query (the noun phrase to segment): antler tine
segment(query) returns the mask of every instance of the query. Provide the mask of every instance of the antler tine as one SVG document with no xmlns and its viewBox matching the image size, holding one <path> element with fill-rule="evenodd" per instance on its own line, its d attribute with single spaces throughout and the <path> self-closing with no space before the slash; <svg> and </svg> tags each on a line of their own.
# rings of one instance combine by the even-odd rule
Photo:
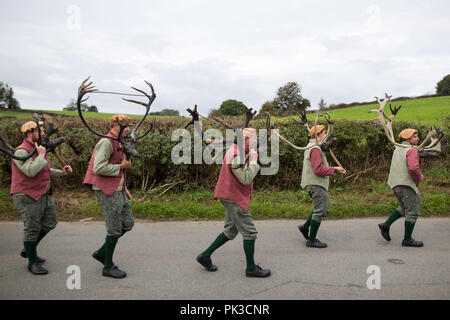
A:
<svg viewBox="0 0 450 320">
<path fill-rule="evenodd" d="M 189 125 L 194 124 L 194 122 L 199 120 L 199 116 L 197 110 L 197 106 L 196 104 L 193 110 L 192 110 L 189 108 L 186 109 L 187 112 L 192 116 L 192 120 L 187 123 L 184 128 L 186 129 Z"/>
<path fill-rule="evenodd" d="M 149 102 L 147 103 L 145 103 L 138 101 L 135 100 L 122 98 L 123 100 L 134 103 L 142 105 L 146 107 L 150 105 L 156 97 L 153 86 L 152 85 L 150 82 L 144 80 L 144 81 L 150 88 L 152 92 L 152 96 L 148 95 L 145 91 L 139 89 L 132 86 L 131 88 L 145 95 L 149 100 Z"/>
<path fill-rule="evenodd" d="M 310 130 L 310 129 L 307 118 L 306 113 L 306 111 L 303 111 L 302 113 L 301 111 L 299 116 L 301 119 L 301 121 L 299 122 L 294 119 L 293 120 L 293 124 L 297 124 L 305 126 L 308 131 Z"/>
<path fill-rule="evenodd" d="M 134 103 L 142 105 L 146 107 L 147 105 L 147 104 L 142 102 L 130 99 L 121 98 L 123 99 L 123 100 Z"/>
<path fill-rule="evenodd" d="M 248 124 L 250 121 L 254 116 L 257 112 L 256 110 L 253 112 L 252 113 L 252 108 L 249 108 L 245 107 L 246 111 L 246 118 L 244 124 L 244 128 L 248 128 Z"/>
<path fill-rule="evenodd" d="M 137 137 L 137 138 L 134 139 L 137 140 L 138 140 L 144 137 L 149 134 L 152 130 L 154 126 L 156 119 L 156 115 L 153 119 L 153 120 L 150 124 L 150 126 L 148 130 L 143 134 L 142 135 Z"/>
<path fill-rule="evenodd" d="M 150 97 L 148 94 L 141 90 L 133 87 L 132 88 L 139 92 L 142 92 L 149 100 L 147 104 L 138 101 L 123 99 L 128 101 L 137 103 L 142 105 L 146 107 L 146 111 L 143 117 L 133 129 L 131 133 L 132 140 L 136 138 L 134 137 L 135 133 L 137 130 L 141 125 L 147 116 L 149 112 L 151 104 L 152 104 L 156 97 L 156 95 L 153 87 L 151 83 L 144 80 L 144 81 L 150 88 L 152 92 L 152 94 Z M 148 130 L 147 132 L 137 138 L 136 139 L 137 140 L 142 138 L 148 134 L 151 130 Z"/>
<path fill-rule="evenodd" d="M 396 142 L 393 132 L 392 127 L 393 120 L 396 114 L 400 109 L 400 107 L 392 109 L 390 104 L 390 108 L 392 113 L 391 117 L 387 117 L 384 112 L 385 106 L 392 96 L 390 96 L 385 92 L 385 98 L 382 100 L 376 97 L 378 104 L 380 105 L 379 109 L 373 109 L 368 112 L 374 112 L 378 113 L 377 118 L 370 120 L 382 126 L 389 141 L 395 146 L 401 147 L 405 147 L 405 145 L 400 144 Z"/>
<path fill-rule="evenodd" d="M 322 113 L 324 113 L 319 116 L 323 117 L 326 120 L 328 124 L 333 124 L 333 122 L 331 120 L 331 115 L 327 112 L 323 111 Z M 324 114 L 326 115 L 323 115 Z"/>
<path fill-rule="evenodd" d="M 319 112 L 317 112 L 314 124 L 314 131 L 315 141 L 317 145 L 319 144 L 317 134 L 317 124 L 319 116 Z"/>
<path fill-rule="evenodd" d="M 112 139 L 117 141 L 121 141 L 120 139 L 101 134 L 92 129 L 87 123 L 83 116 L 81 108 L 81 103 L 89 98 L 83 99 L 82 98 L 85 94 L 89 92 L 98 91 L 98 89 L 93 89 L 94 87 L 88 88 L 85 84 L 90 78 L 90 76 L 84 80 L 83 81 L 80 86 L 78 90 L 77 106 L 78 114 L 81 120 L 88 130 L 100 137 L 104 137 Z M 90 85 L 93 83 L 91 82 L 88 84 Z"/>
<path fill-rule="evenodd" d="M 441 141 L 445 134 L 441 131 L 439 126 L 434 125 L 434 130 L 432 125 L 431 129 L 432 130 L 428 132 L 425 138 L 422 143 L 416 148 L 420 151 L 426 149 L 430 149 Z M 425 145 L 428 140 L 432 141 L 429 145 L 425 146 Z"/>
<path fill-rule="evenodd" d="M 7 143 L 7 142 L 3 135 L 0 132 L 0 139 L 6 147 L 12 151 L 16 150 L 15 149 Z"/>
<path fill-rule="evenodd" d="M 234 129 L 232 125 L 227 122 L 226 121 L 216 117 L 212 117 L 213 121 L 214 120 L 228 129 Z"/>
</svg>

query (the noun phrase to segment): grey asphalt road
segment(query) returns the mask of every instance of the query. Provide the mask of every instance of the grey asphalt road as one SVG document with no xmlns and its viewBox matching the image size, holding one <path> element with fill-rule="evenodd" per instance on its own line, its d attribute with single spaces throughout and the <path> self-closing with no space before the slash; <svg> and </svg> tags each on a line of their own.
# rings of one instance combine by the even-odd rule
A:
<svg viewBox="0 0 450 320">
<path fill-rule="evenodd" d="M 254 221 L 259 232 L 255 252 L 255 261 L 272 270 L 272 277 L 262 279 L 245 277 L 245 259 L 241 236 L 227 243 L 213 254 L 213 261 L 218 267 L 218 272 L 208 272 L 195 261 L 195 257 L 209 245 L 222 230 L 223 221 L 147 222 L 137 221 L 133 230 L 119 240 L 113 261 L 129 274 L 125 279 L 110 279 L 102 276 L 102 265 L 91 257 L 91 253 L 102 244 L 105 234 L 104 222 L 61 222 L 39 245 L 38 254 L 48 260 L 44 265 L 49 271 L 49 275 L 35 276 L 27 271 L 25 259 L 19 256 L 22 245 L 23 226 L 21 222 L 0 222 L 0 299 L 169 299 L 173 300 L 236 299 L 450 299 L 450 218 L 420 218 L 414 232 L 415 239 L 424 241 L 425 246 L 421 248 L 407 248 L 400 246 L 403 235 L 403 219 L 396 222 L 391 229 L 392 242 L 388 242 L 381 238 L 377 225 L 382 219 L 324 220 L 319 231 L 318 238 L 330 246 L 325 249 L 306 248 L 304 240 L 297 228 L 300 220 L 274 220 Z M 80 266 L 80 289 L 68 289 L 66 283 L 71 274 L 66 272 L 70 265 Z M 367 272 L 368 266 L 378 266 L 380 273 L 380 289 L 368 289 L 367 282 L 373 271 Z"/>
</svg>

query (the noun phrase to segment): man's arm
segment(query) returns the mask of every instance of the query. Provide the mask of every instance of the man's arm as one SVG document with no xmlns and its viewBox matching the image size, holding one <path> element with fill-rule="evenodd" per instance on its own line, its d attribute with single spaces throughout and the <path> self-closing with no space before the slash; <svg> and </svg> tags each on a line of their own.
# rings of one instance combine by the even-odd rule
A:
<svg viewBox="0 0 450 320">
<path fill-rule="evenodd" d="M 110 141 L 106 138 L 99 140 L 96 146 L 94 161 L 94 165 L 93 170 L 95 174 L 106 176 L 118 176 L 120 171 L 120 164 L 110 164 L 109 159 L 113 152 L 113 147 Z"/>
<path fill-rule="evenodd" d="M 321 176 L 331 176 L 335 174 L 335 168 L 333 167 L 327 167 L 323 166 L 323 164 L 322 155 L 320 150 L 316 148 L 313 148 L 310 153 L 310 157 L 313 169 L 316 175 Z"/>
<path fill-rule="evenodd" d="M 51 178 L 57 178 L 61 177 L 62 170 L 51 168 L 50 169 Z"/>
<path fill-rule="evenodd" d="M 417 149 L 410 149 L 409 151 L 408 149 L 406 156 L 408 168 L 409 173 L 413 179 L 417 184 L 423 180 L 423 174 L 421 173 L 419 161 L 419 153 Z"/>
<path fill-rule="evenodd" d="M 28 177 L 32 178 L 36 176 L 42 169 L 46 167 L 48 163 L 46 159 L 42 156 L 39 156 L 34 159 L 31 157 L 25 161 L 14 159 L 13 160 L 15 164 L 19 169 L 22 172 Z M 28 153 L 26 150 L 22 149 L 17 149 L 14 154 L 15 156 L 22 157 L 27 155 Z"/>
<path fill-rule="evenodd" d="M 249 185 L 259 172 L 260 168 L 256 161 L 252 161 L 249 165 L 245 164 L 241 166 L 239 156 L 235 156 L 232 160 L 231 168 L 232 172 L 236 177 L 239 181 L 242 184 L 246 186 Z"/>
</svg>

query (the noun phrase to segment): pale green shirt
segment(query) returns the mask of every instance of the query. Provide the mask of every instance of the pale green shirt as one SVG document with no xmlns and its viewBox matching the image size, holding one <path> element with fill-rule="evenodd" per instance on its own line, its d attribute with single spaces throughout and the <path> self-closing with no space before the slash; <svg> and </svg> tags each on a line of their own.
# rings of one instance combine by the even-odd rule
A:
<svg viewBox="0 0 450 320">
<path fill-rule="evenodd" d="M 240 163 L 240 157 L 237 155 L 233 157 L 231 167 L 232 172 L 236 177 L 240 183 L 246 186 L 250 184 L 259 172 L 260 168 L 256 161 L 250 162 L 250 164 L 246 164 L 246 163 L 242 165 Z"/>
</svg>

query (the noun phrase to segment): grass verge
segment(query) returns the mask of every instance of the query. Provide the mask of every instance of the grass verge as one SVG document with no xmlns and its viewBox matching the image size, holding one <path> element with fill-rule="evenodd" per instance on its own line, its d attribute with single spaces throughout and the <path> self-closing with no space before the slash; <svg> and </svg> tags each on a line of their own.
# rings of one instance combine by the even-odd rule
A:
<svg viewBox="0 0 450 320">
<path fill-rule="evenodd" d="M 215 201 L 213 191 L 200 190 L 182 193 L 168 192 L 161 196 L 145 192 L 135 191 L 132 202 L 132 206 L 135 218 L 153 220 L 222 220 L 224 215 L 224 209 L 220 201 Z M 374 182 L 367 185 L 352 185 L 351 187 L 330 189 L 330 211 L 328 215 L 329 219 L 387 216 L 397 207 L 397 200 L 385 182 Z M 254 219 L 305 219 L 313 209 L 311 200 L 305 189 L 295 191 L 254 191 L 249 209 Z M 93 192 L 83 191 L 59 191 L 54 194 L 53 198 L 57 208 L 60 221 L 77 221 L 87 218 L 95 220 L 103 220 L 101 210 Z M 421 216 L 450 216 L 450 189 L 448 181 L 435 185 L 431 177 L 421 185 L 422 203 Z M 14 207 L 8 188 L 2 188 L 0 192 L 0 220 L 21 220 L 20 216 Z M 437 170 L 435 175 L 440 176 L 443 171 Z"/>
</svg>

